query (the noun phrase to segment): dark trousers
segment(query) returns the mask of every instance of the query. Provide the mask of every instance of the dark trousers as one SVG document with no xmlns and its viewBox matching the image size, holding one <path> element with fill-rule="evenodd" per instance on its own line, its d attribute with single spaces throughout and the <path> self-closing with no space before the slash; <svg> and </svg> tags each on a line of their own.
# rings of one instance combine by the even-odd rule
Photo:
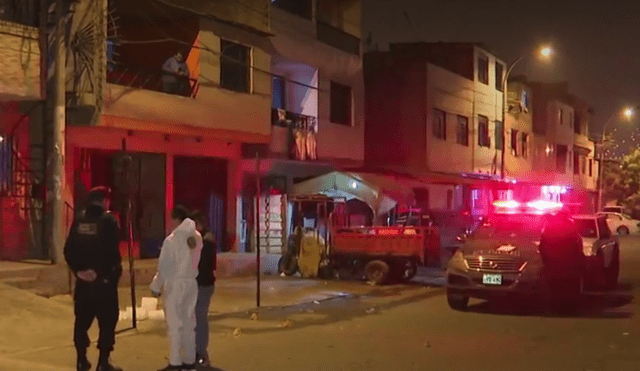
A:
<svg viewBox="0 0 640 371">
<path fill-rule="evenodd" d="M 77 350 L 81 352 L 86 350 L 90 343 L 88 331 L 96 317 L 99 325 L 99 331 L 98 348 L 101 352 L 108 353 L 112 351 L 115 343 L 115 330 L 119 316 L 118 293 L 116 284 L 98 282 L 89 284 L 81 282 L 77 282 L 75 292 L 75 309 L 74 343 Z"/>
</svg>

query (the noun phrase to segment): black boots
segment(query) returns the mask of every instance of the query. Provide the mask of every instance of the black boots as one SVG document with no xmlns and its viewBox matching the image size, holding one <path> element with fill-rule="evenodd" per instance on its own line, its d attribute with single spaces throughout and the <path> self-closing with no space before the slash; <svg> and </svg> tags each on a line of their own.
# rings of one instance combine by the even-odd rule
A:
<svg viewBox="0 0 640 371">
<path fill-rule="evenodd" d="M 77 371 L 89 371 L 91 368 L 91 363 L 87 360 L 86 356 L 78 359 L 77 364 Z"/>
<path fill-rule="evenodd" d="M 105 352 L 101 351 L 100 354 L 99 359 L 99 363 L 97 368 L 96 371 L 123 371 L 122 368 L 115 366 L 111 365 L 109 361 L 109 356 L 110 352 Z"/>
<path fill-rule="evenodd" d="M 123 371 L 122 368 L 115 366 L 112 365 L 108 362 L 104 363 L 99 364 L 96 370 L 97 371 Z"/>
</svg>

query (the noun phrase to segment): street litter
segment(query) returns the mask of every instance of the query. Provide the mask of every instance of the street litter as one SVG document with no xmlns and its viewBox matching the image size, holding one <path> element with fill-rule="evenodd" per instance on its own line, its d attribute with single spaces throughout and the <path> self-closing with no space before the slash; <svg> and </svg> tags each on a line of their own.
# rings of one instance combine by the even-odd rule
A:
<svg viewBox="0 0 640 371">
<path fill-rule="evenodd" d="M 253 313 L 250 318 L 251 320 L 256 321 L 258 320 L 258 316 L 257 313 Z"/>
<path fill-rule="evenodd" d="M 313 303 L 315 304 L 319 304 L 321 303 L 317 300 L 314 300 Z"/>
<path fill-rule="evenodd" d="M 285 320 L 287 321 L 284 321 L 282 325 L 279 327 L 286 328 L 287 328 L 291 326 L 292 322 L 289 320 Z"/>
<path fill-rule="evenodd" d="M 233 332 L 233 335 L 237 337 L 238 336 L 242 333 L 241 332 L 240 328 L 236 328 Z"/>
<path fill-rule="evenodd" d="M 370 308 L 366 310 L 367 315 L 368 314 L 371 314 L 375 312 L 375 308 Z"/>
</svg>

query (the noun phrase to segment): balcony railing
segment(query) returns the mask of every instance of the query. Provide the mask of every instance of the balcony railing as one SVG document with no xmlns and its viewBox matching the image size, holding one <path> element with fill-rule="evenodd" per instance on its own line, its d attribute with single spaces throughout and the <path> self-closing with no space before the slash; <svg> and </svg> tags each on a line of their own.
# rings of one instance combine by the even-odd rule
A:
<svg viewBox="0 0 640 371">
<path fill-rule="evenodd" d="M 272 111 L 272 125 L 285 128 L 288 130 L 274 130 L 274 136 L 277 131 L 281 131 L 280 135 L 287 135 L 286 141 L 283 137 L 278 143 L 286 143 L 286 152 L 291 160 L 306 161 L 312 161 L 317 159 L 317 141 L 316 136 L 318 128 L 316 117 L 299 114 L 280 109 L 273 108 Z M 276 142 L 272 140 L 272 143 Z"/>
<path fill-rule="evenodd" d="M 146 67 L 142 67 L 110 63 L 107 75 L 107 82 L 112 84 L 147 90 L 162 92 L 170 94 L 194 98 L 196 97 L 199 87 L 198 80 L 182 76 L 168 74 L 160 69 L 156 70 Z M 172 77 L 175 79 L 167 79 L 167 77 Z"/>
</svg>

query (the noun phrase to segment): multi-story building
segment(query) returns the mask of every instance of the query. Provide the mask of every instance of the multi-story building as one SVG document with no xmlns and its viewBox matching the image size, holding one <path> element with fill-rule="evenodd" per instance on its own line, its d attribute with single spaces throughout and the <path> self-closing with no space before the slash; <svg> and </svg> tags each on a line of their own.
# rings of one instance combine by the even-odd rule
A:
<svg viewBox="0 0 640 371">
<path fill-rule="evenodd" d="M 549 198 L 566 201 L 580 206 L 581 211 L 592 212 L 594 208 L 597 173 L 597 165 L 594 159 L 594 145 L 588 136 L 588 129 L 592 114 L 592 110 L 588 104 L 574 95 L 570 94 L 567 83 L 551 83 L 527 82 L 523 79 L 519 79 L 519 84 L 530 87 L 533 116 L 533 154 L 531 164 L 536 182 L 542 186 L 542 195 Z"/>
<path fill-rule="evenodd" d="M 32 227 L 40 228 L 43 221 L 42 214 L 42 198 L 34 202 L 31 192 L 33 178 L 28 173 L 31 166 L 42 166 L 42 163 L 30 164 L 30 158 L 35 154 L 42 154 L 43 146 L 31 147 L 30 122 L 34 116 L 42 115 L 44 111 L 43 99 L 45 86 L 45 69 L 41 68 L 46 42 L 40 30 L 42 26 L 39 9 L 40 0 L 26 0 L 17 2 L 0 2 L 0 231 L 0 259 L 18 259 L 28 257 L 35 259 L 48 258 L 48 252 L 42 248 L 41 240 L 24 232 Z M 39 173 L 39 182 L 44 174 Z"/>
<path fill-rule="evenodd" d="M 429 183 L 425 204 L 429 209 L 456 210 L 461 207 L 470 207 L 474 213 L 482 213 L 493 195 L 486 191 L 491 180 L 500 178 L 501 154 L 504 139 L 502 119 L 503 83 L 505 64 L 480 45 L 469 43 L 418 43 L 414 44 L 391 44 L 388 51 L 369 52 L 365 57 L 366 109 L 367 122 L 365 159 L 369 166 L 408 172 Z"/>
<path fill-rule="evenodd" d="M 356 168 L 362 165 L 364 158 L 364 89 L 361 47 L 361 0 L 334 1 L 330 0 L 272 0 L 271 5 L 271 83 L 271 141 L 267 144 L 252 145 L 247 144 L 243 146 L 245 183 L 253 191 L 255 183 L 248 180 L 254 176 L 256 153 L 260 155 L 264 187 L 270 189 L 270 211 L 265 212 L 266 205 L 261 207 L 262 219 L 270 219 L 270 224 L 262 226 L 269 232 L 269 244 L 264 248 L 268 252 L 278 252 L 284 241 L 290 214 L 282 207 L 295 182 L 347 167 Z M 252 218 L 251 207 L 253 200 L 247 196 L 239 207 L 244 211 L 238 229 L 245 231 Z M 250 239 L 242 239 L 245 243 L 241 249 L 248 249 Z M 249 190 L 248 195 L 255 194 Z"/>
<path fill-rule="evenodd" d="M 60 183 L 69 221 L 83 207 L 87 190 L 98 185 L 110 186 L 114 192 L 113 208 L 123 224 L 127 221 L 127 194 L 132 198 L 131 217 L 136 250 L 143 256 L 156 256 L 169 227 L 170 209 L 177 204 L 202 210 L 208 215 L 219 245 L 226 250 L 233 250 L 237 243 L 236 206 L 242 185 L 242 143 L 269 143 L 271 131 L 271 86 L 270 0 L 222 0 L 213 5 L 203 1 L 139 0 L 118 3 L 104 0 L 82 0 L 69 3 L 68 16 L 67 90 L 65 171 Z M 0 91 L 13 97 L 22 95 L 34 99 L 40 99 L 39 40 L 37 27 L 1 23 L 5 28 L 0 45 L 3 55 L 0 67 L 13 69 L 14 75 L 2 71 Z M 13 114 L 13 125 L 30 131 L 32 165 L 29 169 L 31 182 L 42 180 L 42 174 L 35 165 L 45 162 L 45 153 L 32 151 L 43 146 L 39 141 L 51 137 L 51 115 L 41 115 L 35 110 L 17 125 L 19 114 Z M 179 65 L 187 73 L 174 75 L 162 70 L 164 65 Z M 125 150 L 131 157 L 131 164 L 123 160 Z M 34 186 L 29 195 L 35 197 L 40 194 Z M 49 71 L 56 58 L 49 58 Z M 27 234 L 27 227 L 14 234 Z M 179 52 L 183 58 L 172 60 Z M 46 243 L 36 243 L 46 250 Z"/>
<path fill-rule="evenodd" d="M 534 144 L 533 127 L 533 114 L 531 98 L 531 89 L 525 84 L 517 79 L 508 82 L 506 123 L 505 132 L 506 137 L 505 168 L 505 175 L 530 183 L 535 183 L 539 181 L 538 176 L 533 167 L 532 157 L 534 152 L 532 146 Z"/>
</svg>

